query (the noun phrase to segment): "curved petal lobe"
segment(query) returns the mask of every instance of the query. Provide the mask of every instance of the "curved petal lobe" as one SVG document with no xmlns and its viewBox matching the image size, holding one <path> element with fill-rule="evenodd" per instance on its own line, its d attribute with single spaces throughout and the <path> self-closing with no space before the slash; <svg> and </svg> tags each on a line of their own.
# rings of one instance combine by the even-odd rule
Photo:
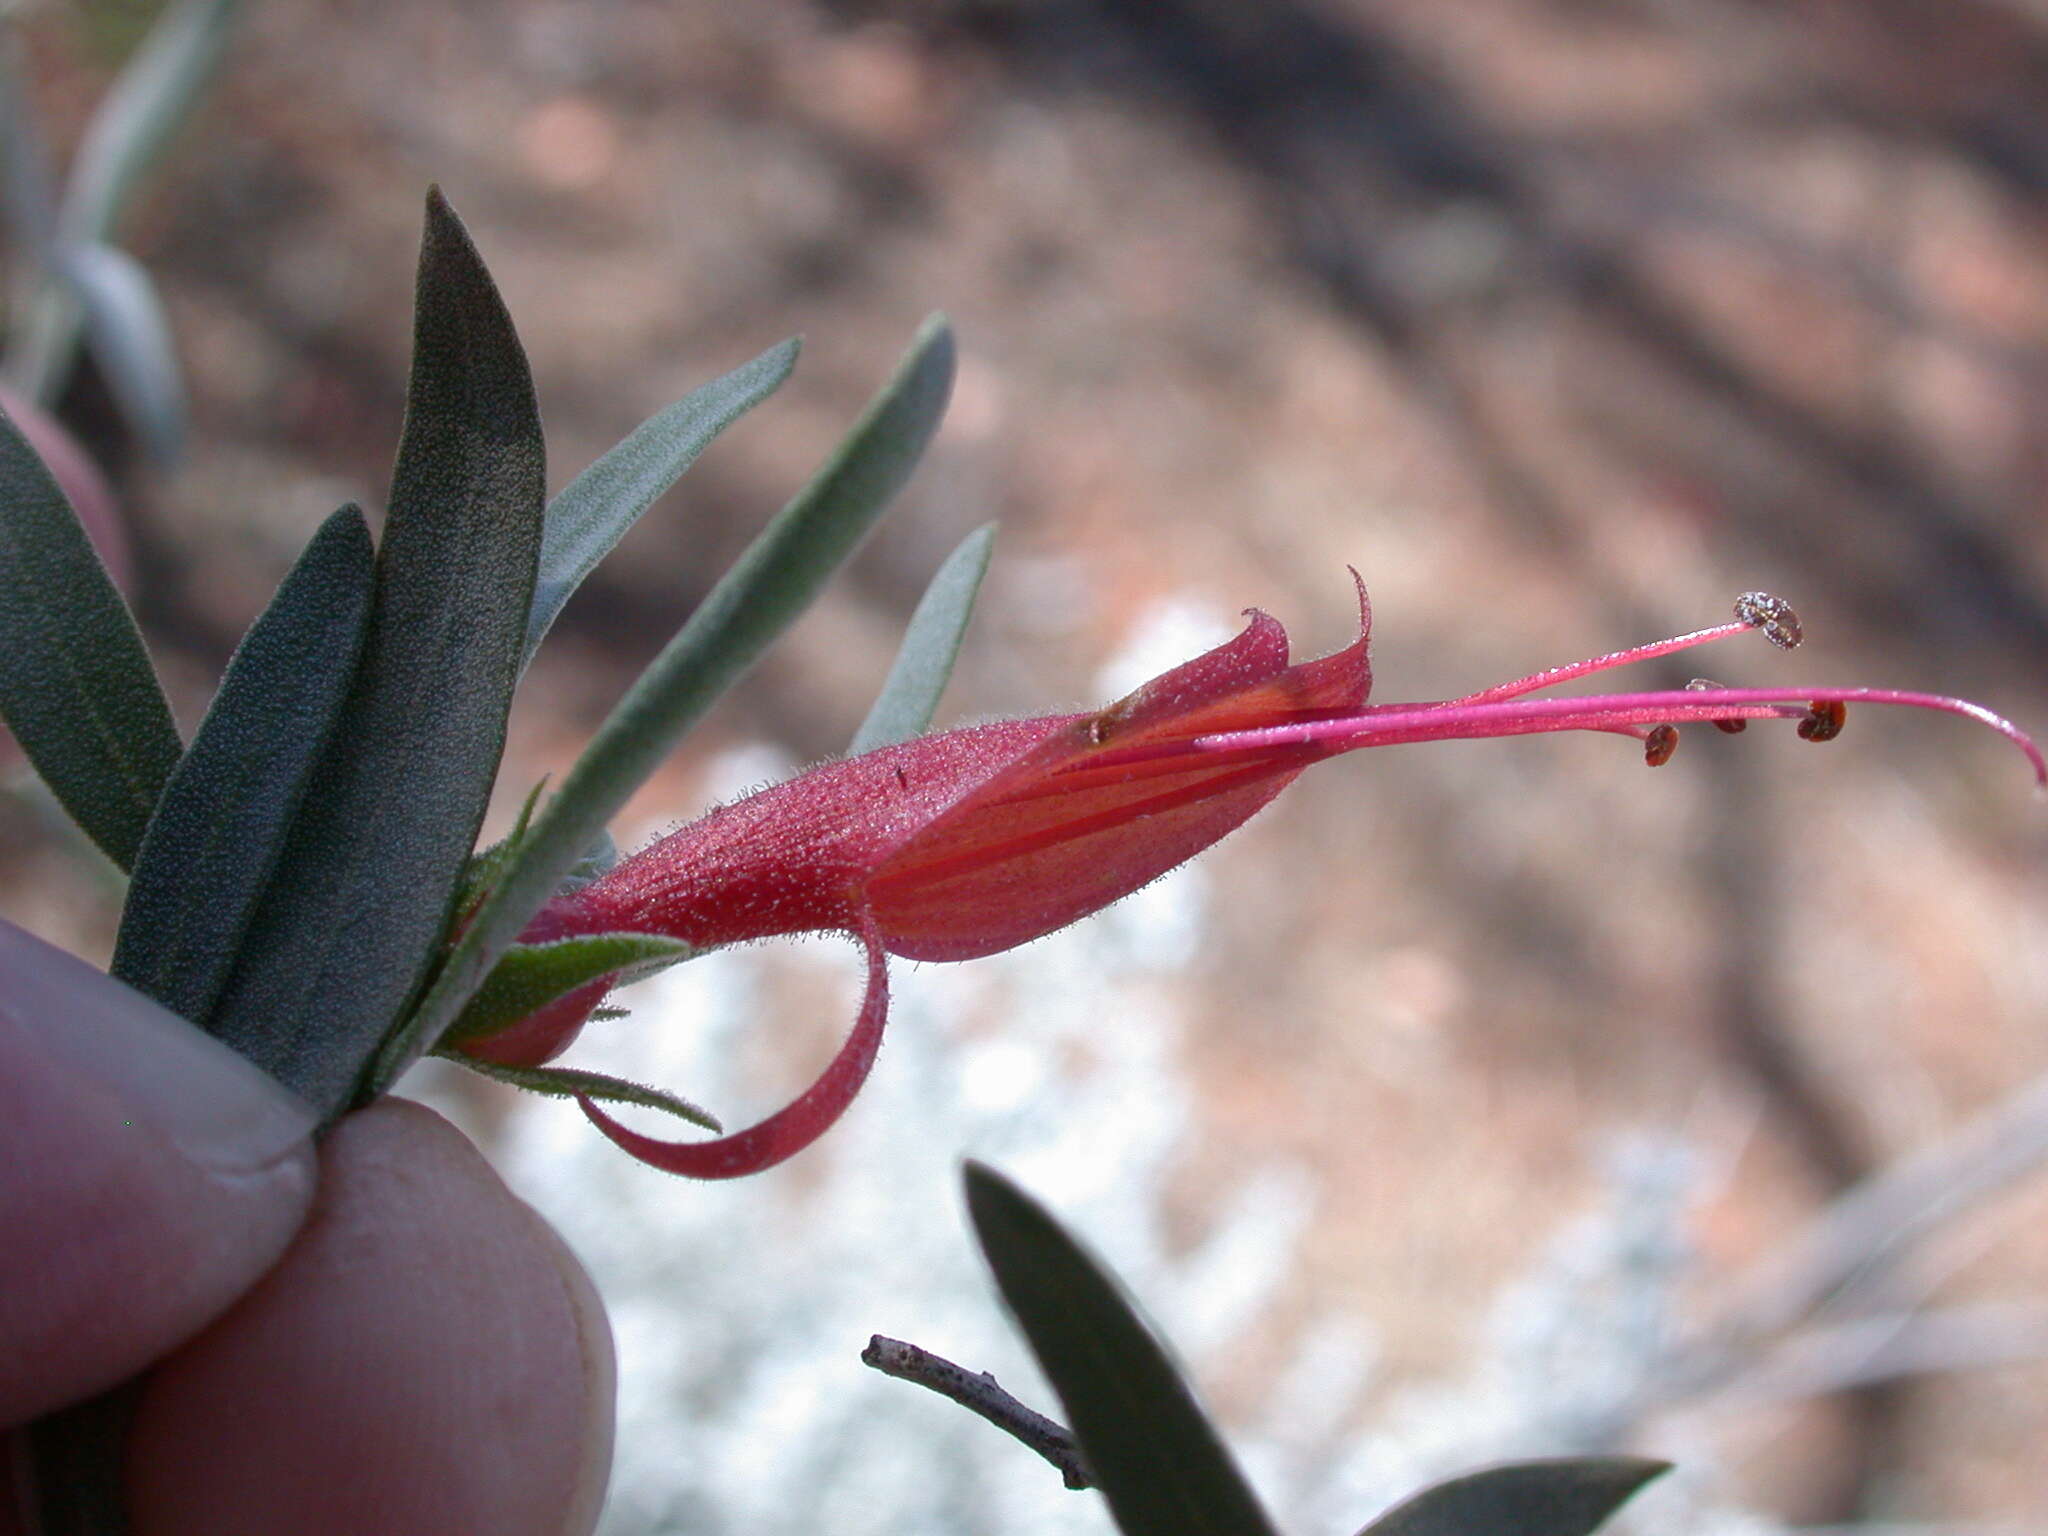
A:
<svg viewBox="0 0 2048 1536">
<path fill-rule="evenodd" d="M 888 986 L 885 955 L 873 917 L 863 912 L 858 936 L 867 960 L 866 992 L 855 1025 L 841 1048 L 814 1083 L 786 1107 L 751 1127 L 713 1140 L 688 1142 L 664 1141 L 629 1130 L 586 1096 L 577 1100 L 585 1114 L 607 1138 L 636 1159 L 668 1172 L 704 1179 L 735 1178 L 765 1170 L 803 1150 L 834 1124 L 861 1088 L 877 1056 L 887 1018 Z"/>
</svg>

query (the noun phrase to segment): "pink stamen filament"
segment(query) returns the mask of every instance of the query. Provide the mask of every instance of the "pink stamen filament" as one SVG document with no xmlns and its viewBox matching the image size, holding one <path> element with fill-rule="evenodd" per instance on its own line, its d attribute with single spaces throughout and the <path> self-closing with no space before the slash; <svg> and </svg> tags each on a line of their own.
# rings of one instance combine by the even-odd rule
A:
<svg viewBox="0 0 2048 1536">
<path fill-rule="evenodd" d="M 1342 720 L 1355 722 L 1362 717 L 1430 710 L 1448 710 L 1499 703 L 1592 674 L 1662 657 L 1734 637 L 1761 626 L 1740 619 L 1658 641 L 1550 668 L 1465 696 L 1440 702 L 1404 704 L 1363 704 L 1351 710 L 1321 708 L 1294 710 L 1288 724 Z M 1015 798 L 1030 798 L 1099 783 L 1114 783 L 1181 770 L 1188 747 L 1187 738 L 1095 753 L 1056 772 L 1051 782 Z M 1249 750 L 1272 746 L 1282 738 L 1263 738 L 1256 732 L 1216 732 L 1200 738 L 1204 751 L 1220 751 L 1223 738 L 1242 739 Z M 1642 738 L 1644 731 L 1618 723 L 1610 726 L 1587 726 Z M 1306 745 L 1311 737 L 1292 738 Z M 1574 726 L 1556 725 L 1550 729 L 1570 729 Z"/>
<path fill-rule="evenodd" d="M 2006 719 L 1974 703 L 1942 696 L 1871 688 L 1813 689 L 1695 689 L 1533 700 L 1527 699 L 1391 706 L 1346 720 L 1311 721 L 1201 736 L 1188 743 L 1195 751 L 1226 752 L 1314 743 L 1345 751 L 1371 746 L 1448 739 L 1465 739 L 1577 729 L 1611 729 L 1683 722 L 1804 716 L 1812 705 L 1826 703 L 1871 703 L 1928 709 L 1958 715 L 1989 727 L 2018 745 L 2033 766 L 2038 783 L 2048 787 L 2048 762 L 2031 739 Z"/>
</svg>

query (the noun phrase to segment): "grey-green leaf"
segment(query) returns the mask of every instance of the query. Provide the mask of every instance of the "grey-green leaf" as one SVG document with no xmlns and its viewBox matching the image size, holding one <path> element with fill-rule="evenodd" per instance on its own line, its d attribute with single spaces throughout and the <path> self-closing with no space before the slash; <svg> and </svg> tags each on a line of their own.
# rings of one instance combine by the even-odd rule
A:
<svg viewBox="0 0 2048 1536">
<path fill-rule="evenodd" d="M 657 934 L 613 933 L 510 946 L 444 1037 L 444 1045 L 493 1033 L 526 1017 L 563 995 L 605 977 L 636 980 L 691 957 L 696 951 L 684 942 Z"/>
<path fill-rule="evenodd" d="M 146 825 L 183 747 L 138 630 L 60 488 L 13 422 L 0 413 L 0 713 L 38 772 L 70 815 L 122 870 L 131 868 Z"/>
<path fill-rule="evenodd" d="M 1451 1479 L 1419 1492 L 1364 1528 L 1358 1536 L 1589 1536 L 1644 1485 L 1670 1468 L 1667 1462 L 1633 1457 L 1610 1456 L 1546 1459 L 1500 1464 Z"/>
<path fill-rule="evenodd" d="M 128 253 L 106 243 L 89 243 L 65 251 L 65 272 L 83 308 L 87 335 L 110 390 L 126 421 L 156 459 L 172 461 L 182 449 L 186 426 L 185 395 L 169 327 L 152 278 Z"/>
<path fill-rule="evenodd" d="M 206 86 L 220 58 L 239 7 L 239 0 L 177 0 L 165 7 L 93 115 L 77 151 L 60 221 L 66 242 L 105 239 L 143 173 L 168 144 Z"/>
<path fill-rule="evenodd" d="M 1065 1407 L 1068 1424 L 1123 1536 L 1275 1536 L 1273 1527 L 1174 1363 L 1112 1277 L 1039 1204 L 990 1168 L 969 1161 L 965 1171 L 968 1206 L 978 1237 L 1006 1301 Z"/>
<path fill-rule="evenodd" d="M 727 374 L 703 386 L 647 420 L 586 469 L 554 498 L 547 509 L 537 583 L 525 641 L 525 658 L 529 661 L 568 598 L 656 499 L 665 493 L 722 431 L 775 391 L 788 378 L 798 355 L 800 341 L 793 337 Z"/>
<path fill-rule="evenodd" d="M 942 564 L 919 601 L 884 685 L 852 742 L 849 752 L 859 754 L 912 739 L 928 729 L 949 678 L 992 553 L 996 525 L 990 522 L 970 533 Z"/>
<path fill-rule="evenodd" d="M 345 1111 L 361 1087 L 364 1070 L 426 978 L 484 814 L 503 743 L 507 709 L 519 669 L 538 553 L 544 498 L 542 439 L 530 373 L 503 303 L 462 226 L 437 192 L 430 195 L 419 274 L 413 369 L 367 641 L 357 678 L 215 1016 L 215 1031 L 331 1117 Z"/>
<path fill-rule="evenodd" d="M 387 1046 L 377 1065 L 372 1087 L 385 1088 L 446 1030 L 503 952 L 634 791 L 668 755 L 687 728 L 738 679 L 809 604 L 855 548 L 908 478 L 939 424 L 949 392 L 955 359 L 951 333 L 941 316 L 924 323 L 905 358 L 827 464 L 750 545 L 617 706 L 534 824 L 412 1018 Z"/>
<path fill-rule="evenodd" d="M 586 1097 L 602 1102 L 630 1104 L 660 1110 L 715 1133 L 723 1132 L 722 1122 L 702 1108 L 669 1092 L 588 1070 L 548 1067 L 514 1067 L 456 1055 L 452 1059 L 482 1075 L 528 1091 L 556 1097 Z"/>
<path fill-rule="evenodd" d="M 227 42 L 240 0 L 175 0 L 161 8 L 147 36 L 131 56 L 89 122 L 75 155 L 61 208 L 39 254 L 49 268 L 8 349 L 14 382 L 30 397 L 48 406 L 69 374 L 83 312 L 77 295 L 56 270 L 67 265 L 67 253 L 107 239 L 153 161 L 162 153 L 205 88 Z"/>
<path fill-rule="evenodd" d="M 240 644 L 191 747 L 172 774 L 140 847 L 111 967 L 112 973 L 192 1021 L 206 1022 L 227 980 L 247 926 L 282 852 L 287 833 L 349 693 L 362 647 L 374 581 L 372 540 L 360 511 L 345 505 L 327 520 Z"/>
</svg>

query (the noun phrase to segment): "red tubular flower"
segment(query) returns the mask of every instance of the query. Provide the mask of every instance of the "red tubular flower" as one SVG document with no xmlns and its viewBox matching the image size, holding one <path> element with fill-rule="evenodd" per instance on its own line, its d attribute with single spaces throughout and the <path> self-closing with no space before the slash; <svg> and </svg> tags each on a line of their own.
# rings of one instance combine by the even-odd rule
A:
<svg viewBox="0 0 2048 1536">
<path fill-rule="evenodd" d="M 587 1098 L 583 1110 L 614 1143 L 655 1166 L 698 1177 L 731 1177 L 774 1165 L 810 1143 L 844 1110 L 871 1068 L 886 1018 L 886 953 L 919 960 L 965 960 L 1012 948 L 1099 910 L 1190 858 L 1253 816 L 1311 763 L 1368 746 L 1576 729 L 1613 731 L 1641 738 L 1653 767 L 1672 755 L 1678 722 L 1701 721 L 1738 731 L 1748 719 L 1793 718 L 1809 740 L 1838 734 L 1847 702 L 1891 703 L 1964 714 L 2012 738 L 2048 785 L 2048 762 L 2017 727 L 1978 706 L 1946 697 L 1872 689 L 1728 689 L 1699 680 L 1685 690 L 1538 699 L 1526 695 L 1597 671 L 1686 649 L 1755 628 L 1787 650 L 1800 639 L 1796 617 L 1779 601 L 1751 593 L 1737 603 L 1735 622 L 1543 672 L 1452 701 L 1370 705 L 1369 604 L 1361 581 L 1359 638 L 1330 656 L 1290 666 L 1285 629 L 1255 610 L 1245 631 L 1099 712 L 1041 717 L 951 730 L 825 765 L 706 815 L 548 905 L 523 936 L 529 942 L 609 932 L 662 933 L 701 948 L 799 932 L 844 931 L 865 947 L 868 992 L 852 1034 L 818 1080 L 790 1106 L 747 1130 L 706 1142 L 664 1142 L 629 1131 Z M 598 982 L 463 1050 L 485 1060 L 532 1066 L 566 1048 L 604 989 Z"/>
</svg>

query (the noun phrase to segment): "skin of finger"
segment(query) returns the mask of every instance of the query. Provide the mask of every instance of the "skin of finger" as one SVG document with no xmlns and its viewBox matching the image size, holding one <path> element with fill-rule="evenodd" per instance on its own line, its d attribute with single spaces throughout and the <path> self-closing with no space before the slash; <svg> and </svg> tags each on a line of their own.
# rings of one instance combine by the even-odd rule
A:
<svg viewBox="0 0 2048 1536">
<path fill-rule="evenodd" d="M 118 1096 L 39 1052 L 14 1021 L 0 1016 L 0 1058 L 8 1072 L 0 1118 L 0 1418 L 0 1425 L 15 1424 L 128 1379 L 216 1318 L 272 1264 L 297 1229 L 313 1196 L 315 1176 L 311 1145 L 301 1141 L 268 1162 L 235 1171 L 202 1168 L 139 1119 Z"/>
<path fill-rule="evenodd" d="M 540 1216 L 513 1195 L 461 1134 L 424 1107 L 388 1099 L 340 1122 L 323 1146 L 321 1183 L 312 1214 L 278 1266 L 236 1308 L 152 1373 L 129 1444 L 128 1483 L 135 1536 L 256 1533 L 489 1533 L 493 1536 L 581 1536 L 594 1528 L 610 1463 L 614 1382 L 610 1330 L 584 1271 Z"/>
</svg>

